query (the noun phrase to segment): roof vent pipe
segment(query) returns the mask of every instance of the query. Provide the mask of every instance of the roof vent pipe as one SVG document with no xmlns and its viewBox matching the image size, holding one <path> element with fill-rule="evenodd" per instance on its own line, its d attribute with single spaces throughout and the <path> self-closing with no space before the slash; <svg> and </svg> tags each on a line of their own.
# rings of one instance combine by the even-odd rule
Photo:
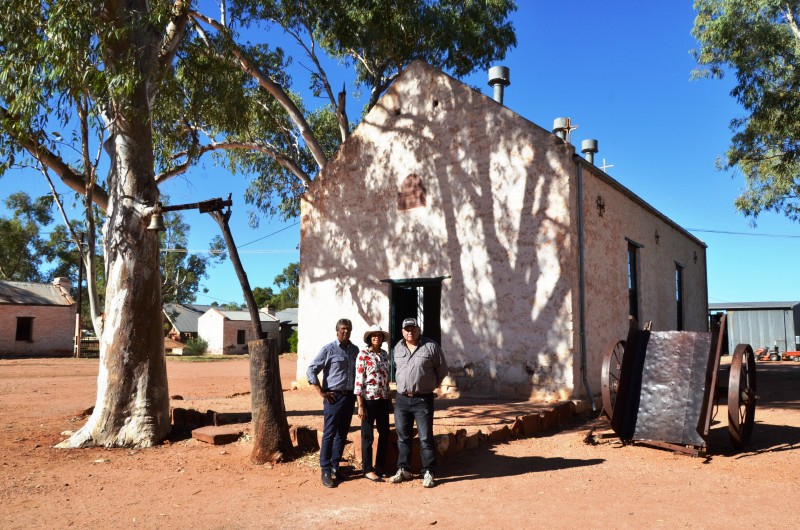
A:
<svg viewBox="0 0 800 530">
<path fill-rule="evenodd" d="M 566 142 L 570 144 L 570 136 L 572 131 L 578 128 L 578 126 L 572 125 L 570 117 L 559 117 L 554 119 L 552 132 L 557 136 Z"/>
<path fill-rule="evenodd" d="M 598 152 L 598 141 L 595 139 L 587 139 L 582 141 L 581 148 L 581 152 L 585 154 L 585 158 L 589 163 L 594 164 L 594 154 Z"/>
<path fill-rule="evenodd" d="M 508 67 L 502 66 L 495 66 L 491 68 L 490 67 L 488 75 L 489 80 L 488 84 L 494 88 L 494 100 L 502 105 L 503 104 L 504 88 L 510 85 L 510 72 Z"/>
</svg>

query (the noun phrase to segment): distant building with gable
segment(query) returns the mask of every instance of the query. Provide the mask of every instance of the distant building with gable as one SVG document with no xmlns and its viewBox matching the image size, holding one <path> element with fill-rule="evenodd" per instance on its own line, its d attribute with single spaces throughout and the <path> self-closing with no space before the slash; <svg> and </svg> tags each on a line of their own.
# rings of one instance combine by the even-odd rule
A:
<svg viewBox="0 0 800 530">
<path fill-rule="evenodd" d="M 68 278 L 58 277 L 51 284 L 41 283 L 6 281 L 0 280 L 0 357 L 61 356 L 69 356 L 73 353 L 76 319 L 76 304 L 70 294 L 71 284 Z"/>
<path fill-rule="evenodd" d="M 218 308 L 211 308 L 198 318 L 198 336 L 208 343 L 207 354 L 243 354 L 248 352 L 247 342 L 254 340 L 250 315 L 249 311 L 231 311 Z M 262 309 L 259 313 L 263 332 L 267 333 L 267 338 L 279 340 L 279 321 L 274 315 Z"/>
<path fill-rule="evenodd" d="M 198 338 L 198 318 L 207 311 L 213 307 L 209 305 L 168 303 L 166 303 L 163 309 L 165 318 L 168 324 L 169 330 L 166 336 L 171 339 L 183 343 L 192 338 Z"/>
</svg>

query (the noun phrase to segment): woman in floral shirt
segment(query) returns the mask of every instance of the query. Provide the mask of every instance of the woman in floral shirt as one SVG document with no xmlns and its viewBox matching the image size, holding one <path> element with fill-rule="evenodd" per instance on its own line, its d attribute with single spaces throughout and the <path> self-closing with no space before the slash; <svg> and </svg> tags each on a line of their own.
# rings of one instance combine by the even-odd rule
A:
<svg viewBox="0 0 800 530">
<path fill-rule="evenodd" d="M 389 388 L 389 376 L 388 353 L 380 346 L 389 339 L 389 334 L 378 326 L 374 326 L 364 333 L 365 348 L 361 350 L 356 360 L 356 374 L 354 391 L 358 401 L 358 415 L 361 420 L 362 466 L 365 477 L 375 482 L 381 482 L 383 474 L 381 468 L 385 461 L 389 439 L 389 418 L 391 407 Z M 373 434 L 373 425 L 377 425 L 378 437 L 376 460 L 377 472 L 373 467 L 372 452 Z"/>
</svg>

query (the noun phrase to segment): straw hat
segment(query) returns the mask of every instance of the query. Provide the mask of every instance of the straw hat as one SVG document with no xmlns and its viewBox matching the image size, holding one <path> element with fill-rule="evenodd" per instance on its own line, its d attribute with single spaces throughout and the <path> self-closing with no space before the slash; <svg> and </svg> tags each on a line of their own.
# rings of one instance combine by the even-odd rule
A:
<svg viewBox="0 0 800 530">
<path fill-rule="evenodd" d="M 370 336 L 377 333 L 381 334 L 383 342 L 389 342 L 389 333 L 385 331 L 379 326 L 373 326 L 367 330 L 364 334 L 363 339 L 365 343 L 370 344 Z"/>
</svg>

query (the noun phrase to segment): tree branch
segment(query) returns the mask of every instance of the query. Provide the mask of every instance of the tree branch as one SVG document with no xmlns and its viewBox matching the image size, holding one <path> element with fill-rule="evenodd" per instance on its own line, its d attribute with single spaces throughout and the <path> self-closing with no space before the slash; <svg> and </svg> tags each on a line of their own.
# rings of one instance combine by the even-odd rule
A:
<svg viewBox="0 0 800 530">
<path fill-rule="evenodd" d="M 173 16 L 165 31 L 159 50 L 159 55 L 158 62 L 160 70 L 163 72 L 170 67 L 177 51 L 187 23 L 189 19 L 188 12 L 188 6 L 185 0 L 176 0 L 172 9 Z"/>
<path fill-rule="evenodd" d="M 345 107 L 346 101 L 346 92 L 344 89 L 335 97 L 326 72 L 323 68 L 316 54 L 313 33 L 309 24 L 305 20 L 303 25 L 308 34 L 310 41 L 310 46 L 305 43 L 297 32 L 288 29 L 286 30 L 298 43 L 306 52 L 307 56 L 312 60 L 316 69 L 316 73 L 321 81 L 324 89 L 331 104 L 335 111 L 335 115 L 338 121 L 342 143 L 348 138 L 350 132 L 348 120 Z"/>
<path fill-rule="evenodd" d="M 789 5 L 786 6 L 785 16 L 788 22 L 790 28 L 793 34 L 794 34 L 795 40 L 800 42 L 800 29 L 797 24 L 793 14 Z"/>
<path fill-rule="evenodd" d="M 383 93 L 388 87 L 398 76 L 399 72 L 390 76 L 382 83 L 376 83 L 371 91 L 370 98 L 367 105 L 367 111 L 371 110 L 377 103 Z"/>
<path fill-rule="evenodd" d="M 242 70 L 253 77 L 259 84 L 263 88 L 275 98 L 287 113 L 292 121 L 298 128 L 306 144 L 320 169 L 324 168 L 327 162 L 325 154 L 302 113 L 281 86 L 273 81 L 253 63 L 247 55 L 232 39 L 228 38 L 231 51 L 239 62 Z M 206 23 L 213 27 L 222 34 L 227 34 L 227 30 L 220 23 L 192 10 L 189 15 L 195 19 Z"/>
<path fill-rule="evenodd" d="M 78 173 L 68 165 L 56 154 L 51 151 L 39 142 L 32 139 L 32 135 L 21 136 L 5 128 L 6 132 L 37 161 L 57 174 L 64 184 L 82 195 L 86 194 L 87 181 L 84 175 Z M 92 189 L 94 203 L 105 212 L 108 208 L 109 194 L 95 183 Z M 0 122 L 7 120 L 16 120 L 8 112 L 6 108 L 0 106 Z"/>
<path fill-rule="evenodd" d="M 257 143 L 237 142 L 216 142 L 200 147 L 197 152 L 197 157 L 208 152 L 221 149 L 243 149 L 261 152 L 272 158 L 283 167 L 292 173 L 307 186 L 311 183 L 312 179 L 296 162 L 282 155 L 275 149 L 269 146 Z M 187 171 L 192 163 L 192 159 L 156 176 L 156 184 L 159 185 L 166 181 Z M 183 156 L 190 156 L 186 150 L 175 154 L 176 157 Z"/>
<path fill-rule="evenodd" d="M 95 332 L 98 336 L 102 336 L 103 326 L 102 312 L 99 309 L 99 301 L 96 278 L 96 275 L 87 273 L 93 271 L 95 263 L 94 256 L 94 248 L 95 235 L 93 231 L 87 231 L 86 235 L 88 240 L 88 248 L 85 253 L 81 239 L 75 231 L 51 180 L 46 167 L 40 165 L 39 169 L 49 184 L 52 194 L 67 228 L 79 252 L 82 264 L 87 272 L 86 276 L 90 310 L 90 314 Z M 91 210 L 87 216 L 91 216 Z"/>
</svg>

